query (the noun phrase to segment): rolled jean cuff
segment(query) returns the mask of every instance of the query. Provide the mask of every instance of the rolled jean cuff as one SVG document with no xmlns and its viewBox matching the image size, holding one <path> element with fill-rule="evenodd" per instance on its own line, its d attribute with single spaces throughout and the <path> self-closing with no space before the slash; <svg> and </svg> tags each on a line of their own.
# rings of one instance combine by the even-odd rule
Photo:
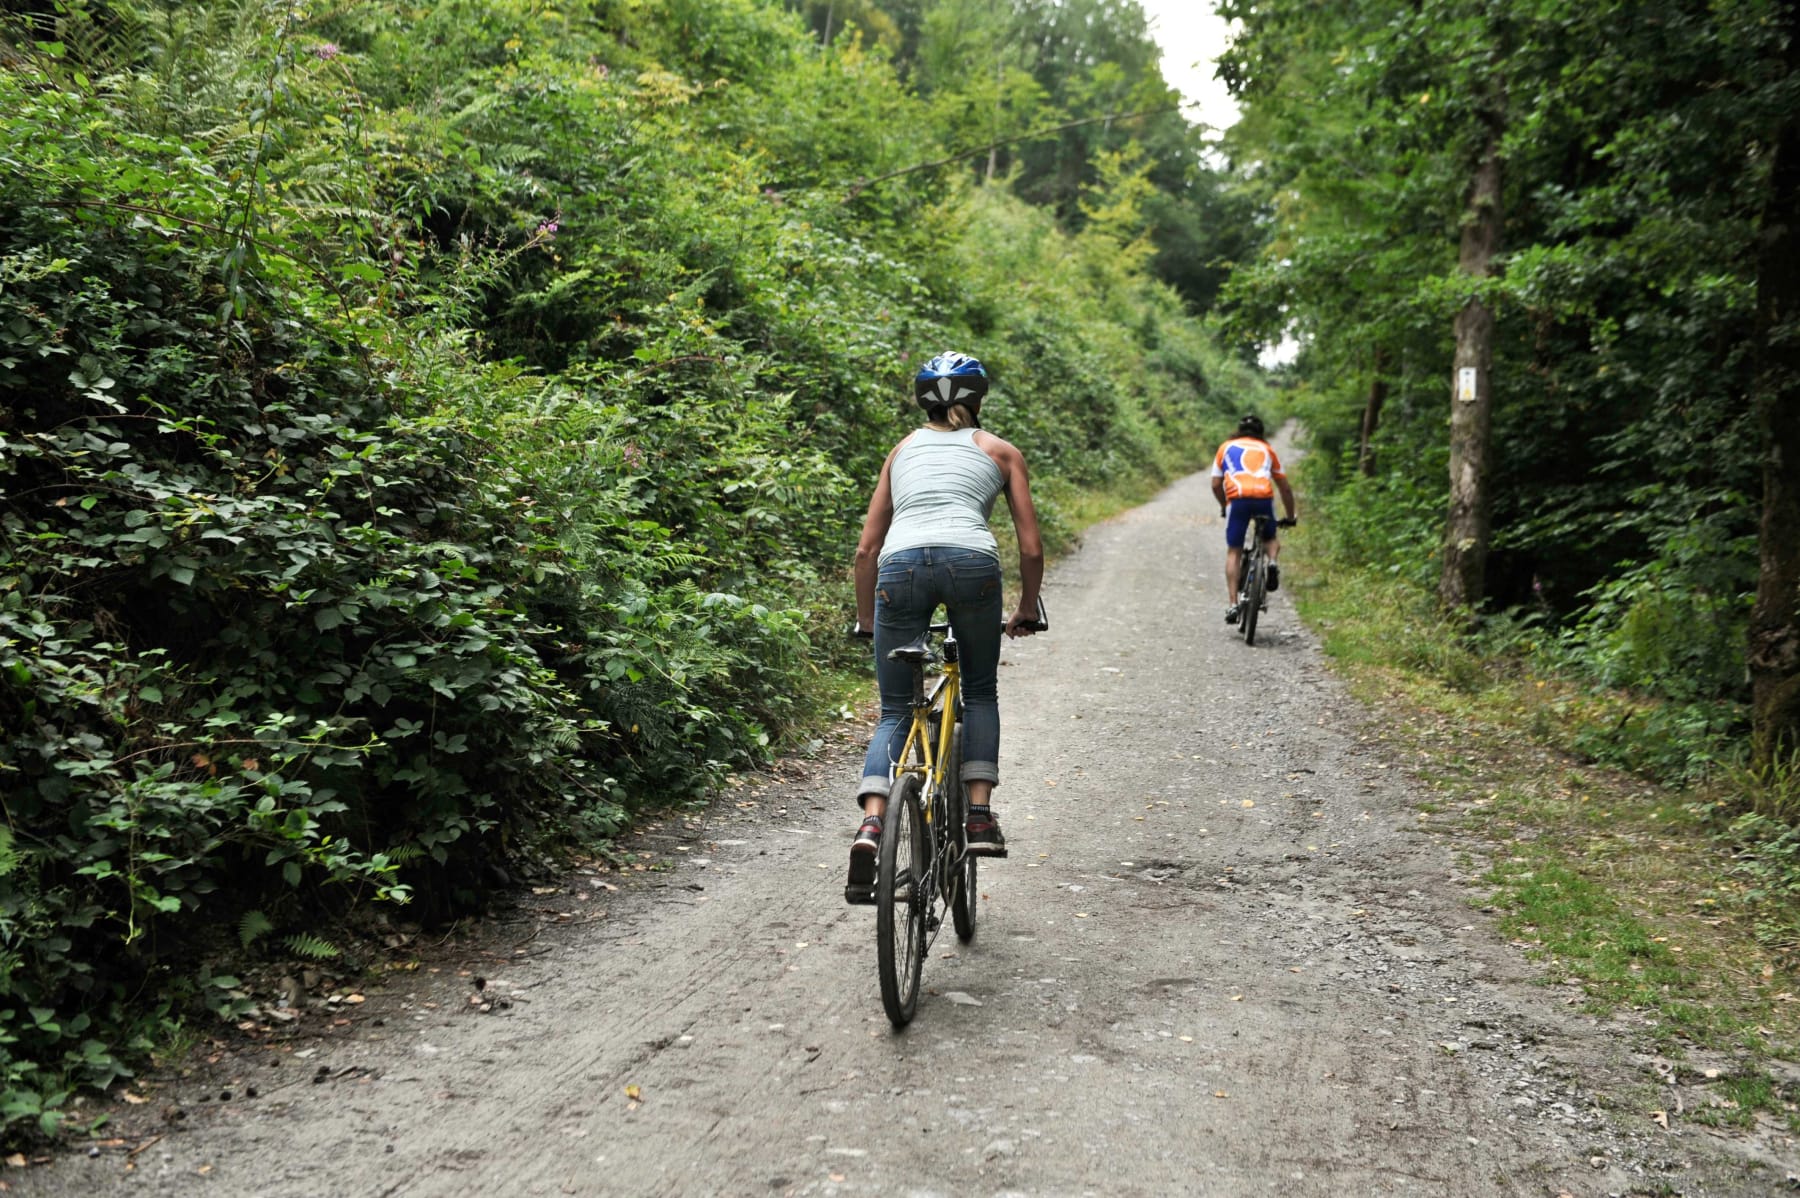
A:
<svg viewBox="0 0 1800 1198">
<path fill-rule="evenodd" d="M 884 798 L 888 797 L 890 790 L 890 779 L 886 776 L 871 775 L 863 777 L 857 788 L 855 797 L 859 805 L 864 796 L 873 795 Z"/>
<path fill-rule="evenodd" d="M 962 764 L 961 779 L 965 784 L 972 781 L 983 781 L 998 785 L 997 763 L 992 761 L 967 761 Z"/>
</svg>

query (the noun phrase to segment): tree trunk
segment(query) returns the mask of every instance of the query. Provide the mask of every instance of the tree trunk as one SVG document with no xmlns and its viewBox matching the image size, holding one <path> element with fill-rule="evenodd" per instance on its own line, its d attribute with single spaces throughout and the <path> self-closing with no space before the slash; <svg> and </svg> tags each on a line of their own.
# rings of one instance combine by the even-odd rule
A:
<svg viewBox="0 0 1800 1198">
<path fill-rule="evenodd" d="M 1359 444 L 1358 465 L 1360 473 L 1366 477 L 1373 477 L 1377 471 L 1372 441 L 1379 424 L 1379 416 L 1388 393 L 1388 384 L 1385 375 L 1390 359 L 1385 347 L 1376 347 L 1373 356 L 1373 373 L 1361 425 Z"/>
<path fill-rule="evenodd" d="M 1439 597 L 1445 608 L 1473 608 L 1483 597 L 1490 532 L 1491 497 L 1489 493 L 1492 411 L 1491 369 L 1495 323 L 1493 312 L 1482 299 L 1473 296 L 1456 317 L 1450 439 L 1450 489 Z M 1486 117 L 1486 135 L 1469 191 L 1460 242 L 1459 269 L 1472 280 L 1488 279 L 1502 242 L 1502 164 L 1499 156 L 1502 128 L 1498 114 Z"/>
<path fill-rule="evenodd" d="M 1760 767 L 1800 754 L 1800 117 L 1789 111 L 1775 142 L 1770 190 L 1766 198 L 1758 246 L 1757 287 L 1759 359 L 1755 401 L 1764 439 L 1763 502 L 1760 530 L 1760 574 L 1749 634 L 1748 659 L 1753 691 L 1753 760 Z M 1788 6 L 1785 15 L 1788 39 L 1786 68 L 1790 76 L 1800 76 L 1800 6 Z"/>
</svg>

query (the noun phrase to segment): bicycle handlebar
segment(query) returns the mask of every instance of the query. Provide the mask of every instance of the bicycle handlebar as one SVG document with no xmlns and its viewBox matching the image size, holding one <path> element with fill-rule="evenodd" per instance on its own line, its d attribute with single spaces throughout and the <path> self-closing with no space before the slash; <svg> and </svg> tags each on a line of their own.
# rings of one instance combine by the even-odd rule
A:
<svg viewBox="0 0 1800 1198">
<path fill-rule="evenodd" d="M 1277 527 L 1286 528 L 1296 527 L 1297 523 L 1297 516 L 1291 516 L 1275 520 Z M 1221 518 L 1226 518 L 1228 510 L 1226 507 L 1220 507 L 1220 514 Z"/>
<path fill-rule="evenodd" d="M 1050 629 L 1046 611 L 1041 596 L 1037 605 L 1037 620 L 1020 625 L 1034 632 L 1045 632 Z M 873 639 L 873 630 L 864 628 L 856 620 L 849 631 L 850 635 L 857 639 Z M 949 632 L 951 625 L 947 622 L 929 624 L 930 633 L 941 635 Z M 1002 619 L 1002 629 L 1006 627 L 1007 621 Z"/>
</svg>

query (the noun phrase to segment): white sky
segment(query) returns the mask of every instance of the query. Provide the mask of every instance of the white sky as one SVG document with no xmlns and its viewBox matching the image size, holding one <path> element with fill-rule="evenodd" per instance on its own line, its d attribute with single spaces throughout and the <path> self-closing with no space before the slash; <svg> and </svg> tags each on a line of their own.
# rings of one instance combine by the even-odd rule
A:
<svg viewBox="0 0 1800 1198">
<path fill-rule="evenodd" d="M 1163 51 L 1162 72 L 1165 79 L 1188 99 L 1199 102 L 1185 113 L 1189 120 L 1221 130 L 1236 122 L 1237 108 L 1223 83 L 1214 77 L 1216 57 L 1226 48 L 1230 32 L 1226 22 L 1214 14 L 1211 0 L 1137 0 L 1149 19 L 1151 33 Z"/>
</svg>

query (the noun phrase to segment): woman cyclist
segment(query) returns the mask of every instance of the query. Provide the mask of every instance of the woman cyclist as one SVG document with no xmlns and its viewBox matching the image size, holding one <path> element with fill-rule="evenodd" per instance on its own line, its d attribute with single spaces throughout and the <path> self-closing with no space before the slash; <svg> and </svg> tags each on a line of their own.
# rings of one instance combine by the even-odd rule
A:
<svg viewBox="0 0 1800 1198">
<path fill-rule="evenodd" d="M 872 629 L 882 713 L 867 752 L 856 796 L 864 814 L 851 849 L 848 894 L 855 901 L 870 894 L 890 782 L 890 765 L 901 750 L 912 697 L 912 670 L 906 663 L 889 661 L 888 653 L 924 634 L 938 605 L 943 604 L 960 650 L 964 722 L 962 778 L 968 795 L 967 852 L 978 855 L 1006 857 L 1005 841 L 989 804 L 998 776 L 999 722 L 997 676 L 1003 620 L 1001 566 L 988 519 L 997 496 L 1006 494 L 1018 542 L 1022 589 L 1014 613 L 1003 621 L 1008 636 L 1030 635 L 1036 625 L 1043 566 L 1041 543 L 1023 455 L 1009 443 L 979 428 L 978 414 L 989 380 L 980 361 L 959 352 L 944 352 L 926 362 L 914 379 L 914 396 L 928 419 L 891 451 L 882 468 L 856 549 L 854 570 L 859 628 Z"/>
</svg>

